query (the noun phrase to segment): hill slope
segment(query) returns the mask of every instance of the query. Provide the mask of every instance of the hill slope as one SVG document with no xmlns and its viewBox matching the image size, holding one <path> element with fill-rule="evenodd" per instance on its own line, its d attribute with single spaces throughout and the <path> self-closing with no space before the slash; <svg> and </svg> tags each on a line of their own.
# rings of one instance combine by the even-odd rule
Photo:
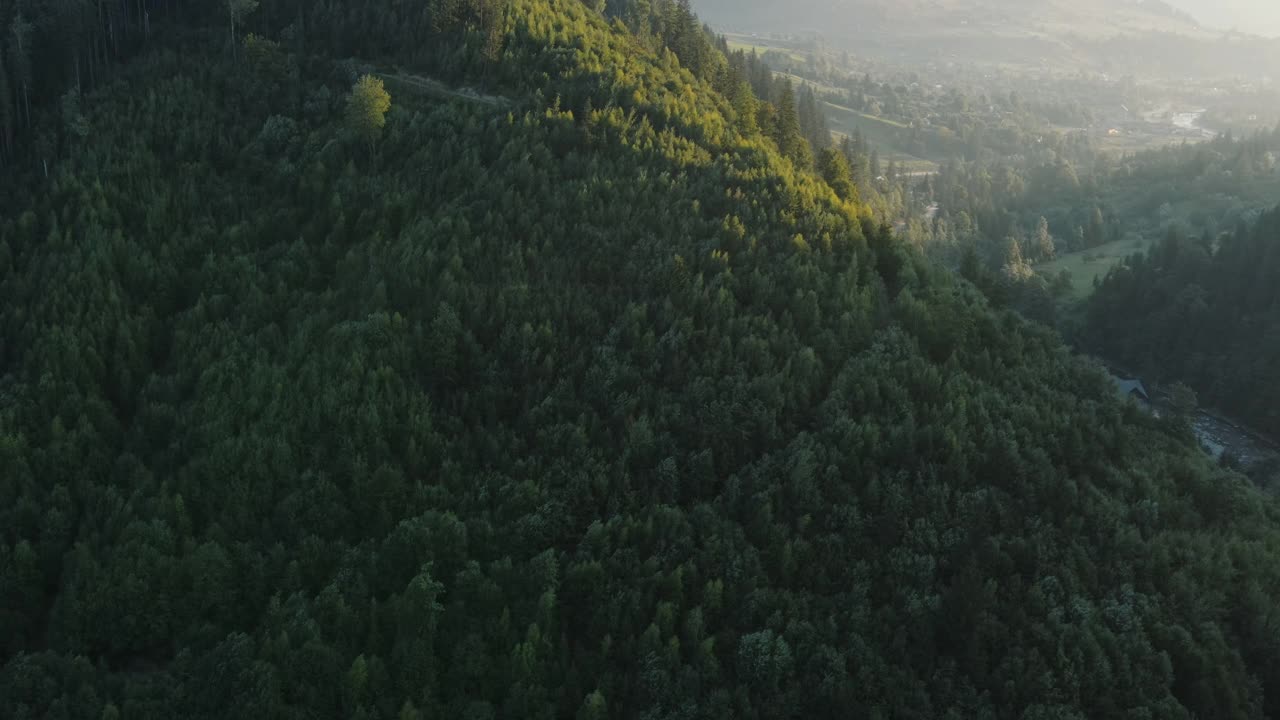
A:
<svg viewBox="0 0 1280 720">
<path fill-rule="evenodd" d="M 0 706 L 12 718 L 1094 717 L 1253 717 L 1280 712 L 1278 509 L 1235 475 L 1210 468 L 1180 429 L 1119 402 L 1101 371 L 1078 362 L 1052 335 L 990 308 L 971 287 L 929 267 L 787 159 L 672 54 L 568 0 L 519 0 L 507 5 L 376 2 L 346 14 L 337 3 L 279 3 L 252 28 L 284 43 L 253 40 L 232 60 L 219 25 L 155 25 L 156 41 L 94 94 L 60 105 L 57 153 L 21 155 L 0 181 L 0 468 Z M 465 92 L 395 92 L 385 132 L 373 143 L 344 126 L 343 97 L 357 76 L 394 65 L 505 100 L 475 103 Z"/>
</svg>

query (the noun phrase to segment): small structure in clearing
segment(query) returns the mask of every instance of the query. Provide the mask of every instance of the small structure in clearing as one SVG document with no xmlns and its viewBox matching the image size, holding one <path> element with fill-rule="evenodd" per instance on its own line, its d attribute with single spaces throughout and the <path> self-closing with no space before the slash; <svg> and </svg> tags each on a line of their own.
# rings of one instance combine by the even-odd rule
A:
<svg viewBox="0 0 1280 720">
<path fill-rule="evenodd" d="M 1118 392 L 1123 398 L 1133 399 L 1145 408 L 1150 408 L 1151 399 L 1142 381 L 1138 379 L 1123 379 L 1112 375 L 1113 384 L 1114 382 Z"/>
</svg>

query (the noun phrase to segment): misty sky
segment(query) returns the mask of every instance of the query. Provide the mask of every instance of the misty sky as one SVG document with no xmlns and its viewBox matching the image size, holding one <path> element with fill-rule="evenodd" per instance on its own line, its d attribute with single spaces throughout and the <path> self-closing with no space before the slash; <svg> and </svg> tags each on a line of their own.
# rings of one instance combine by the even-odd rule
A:
<svg viewBox="0 0 1280 720">
<path fill-rule="evenodd" d="M 1167 0 L 1170 4 L 1190 12 L 1204 25 L 1221 28 L 1234 28 L 1243 31 L 1280 37 L 1280 0 Z"/>
</svg>

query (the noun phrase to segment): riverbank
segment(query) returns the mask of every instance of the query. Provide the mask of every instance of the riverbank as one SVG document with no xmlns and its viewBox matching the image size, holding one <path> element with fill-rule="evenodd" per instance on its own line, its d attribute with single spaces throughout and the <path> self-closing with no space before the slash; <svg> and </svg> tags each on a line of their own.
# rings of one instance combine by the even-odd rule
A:
<svg viewBox="0 0 1280 720">
<path fill-rule="evenodd" d="M 1222 460 L 1225 455 L 1244 469 L 1280 455 L 1280 442 L 1218 411 L 1198 408 L 1192 420 L 1192 429 L 1202 448 L 1216 460 Z M 1169 411 L 1168 394 L 1162 391 L 1153 391 L 1150 396 L 1150 410 L 1158 416 Z M 1109 363 L 1103 362 L 1104 366 L 1113 377 L 1119 379 L 1128 379 L 1139 377 Z"/>
<path fill-rule="evenodd" d="M 1223 455 L 1227 455 L 1246 468 L 1280 453 L 1280 445 L 1264 435 L 1230 419 L 1210 411 L 1200 410 L 1193 422 L 1193 428 L 1203 447 L 1216 459 L 1221 459 Z"/>
</svg>

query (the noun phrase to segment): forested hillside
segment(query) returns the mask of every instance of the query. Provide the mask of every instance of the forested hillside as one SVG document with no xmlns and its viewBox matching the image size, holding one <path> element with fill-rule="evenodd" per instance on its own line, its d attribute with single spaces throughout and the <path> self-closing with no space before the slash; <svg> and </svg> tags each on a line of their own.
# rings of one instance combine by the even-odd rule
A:
<svg viewBox="0 0 1280 720">
<path fill-rule="evenodd" d="M 1280 211 L 1265 214 L 1254 226 L 1245 226 L 1215 242 L 1210 236 L 1190 240 L 1174 233 L 1156 247 L 1110 274 L 1090 303 L 1088 327 L 1091 341 L 1117 360 L 1142 371 L 1154 380 L 1182 380 L 1193 386 L 1208 405 L 1236 414 L 1270 433 L 1280 432 L 1280 267 Z"/>
<path fill-rule="evenodd" d="M 1280 715 L 1280 509 L 1238 476 L 1210 466 L 1181 427 L 1119 401 L 1105 373 L 1074 358 L 1050 332 L 992 308 L 972 286 L 934 267 L 874 223 L 834 155 L 824 179 L 809 169 L 799 113 L 761 97 L 682 5 L 559 0 L 289 1 L 226 4 L 142 3 L 144 13 L 68 26 L 48 15 L 31 32 L 73 60 L 32 80 L 32 114 L 14 123 L 0 190 L 0 708 L 5 718 L 1020 718 L 1258 718 Z"/>
</svg>

